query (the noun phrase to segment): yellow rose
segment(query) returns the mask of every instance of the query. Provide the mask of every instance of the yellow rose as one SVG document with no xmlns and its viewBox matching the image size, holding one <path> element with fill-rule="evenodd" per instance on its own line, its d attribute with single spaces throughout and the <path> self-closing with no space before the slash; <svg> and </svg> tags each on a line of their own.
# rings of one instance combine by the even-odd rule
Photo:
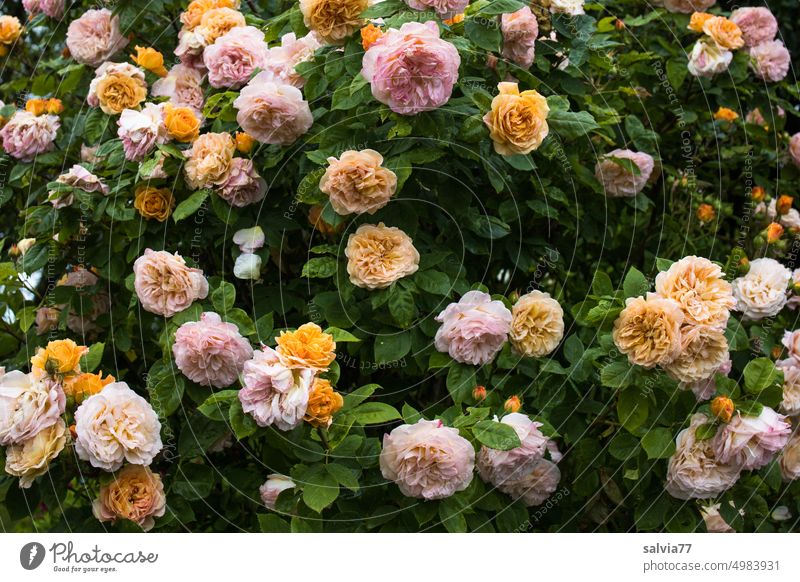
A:
<svg viewBox="0 0 800 582">
<path fill-rule="evenodd" d="M 361 29 L 360 32 L 362 42 L 362 46 L 365 51 L 367 50 L 384 34 L 381 28 L 371 23 Z"/>
<path fill-rule="evenodd" d="M 237 132 L 235 138 L 237 151 L 246 154 L 250 152 L 255 144 L 255 139 L 247 133 L 243 132 Z"/>
<path fill-rule="evenodd" d="M 293 332 L 284 331 L 276 338 L 277 346 L 277 351 L 288 368 L 308 368 L 320 371 L 325 371 L 335 358 L 336 345 L 331 335 L 323 332 L 321 328 L 315 323 L 306 323 Z"/>
<path fill-rule="evenodd" d="M 519 91 L 517 83 L 502 82 L 498 84 L 499 94 L 493 98 L 490 111 L 483 118 L 488 128 L 497 153 L 506 156 L 529 153 L 539 147 L 549 131 L 546 119 L 549 111 L 546 99 L 535 90 Z"/>
<path fill-rule="evenodd" d="M 143 80 L 120 73 L 110 73 L 100 78 L 97 82 L 95 91 L 101 108 L 106 114 L 113 115 L 119 114 L 125 109 L 136 109 L 147 97 L 147 86 Z"/>
<path fill-rule="evenodd" d="M 716 216 L 716 211 L 712 205 L 704 203 L 699 205 L 698 209 L 696 214 L 699 221 L 703 223 L 708 223 L 714 220 Z"/>
<path fill-rule="evenodd" d="M 175 201 L 169 189 L 165 188 L 156 188 L 143 184 L 141 184 L 136 187 L 135 194 L 134 207 L 139 213 L 143 217 L 147 219 L 154 219 L 160 222 L 166 221 L 171 214 L 175 206 Z"/>
<path fill-rule="evenodd" d="M 706 20 L 703 24 L 703 32 L 713 39 L 718 46 L 724 49 L 731 50 L 740 48 L 745 45 L 741 29 L 732 21 L 724 17 L 715 16 Z"/>
<path fill-rule="evenodd" d="M 58 115 L 63 112 L 64 109 L 61 99 L 51 98 L 46 101 L 45 107 L 48 114 Z"/>
<path fill-rule="evenodd" d="M 216 40 L 234 28 L 246 26 L 245 18 L 243 14 L 230 8 L 214 8 L 204 13 L 201 18 L 200 25 L 197 32 L 201 32 L 207 46 L 213 44 Z"/>
<path fill-rule="evenodd" d="M 710 19 L 714 17 L 712 14 L 701 12 L 694 12 L 691 17 L 688 29 L 698 33 L 702 33 L 704 24 Z"/>
<path fill-rule="evenodd" d="M 315 427 L 322 427 L 326 428 L 331 425 L 333 415 L 343 407 L 343 397 L 333 389 L 329 381 L 321 378 L 315 378 L 309 397 L 306 413 L 303 420 Z"/>
<path fill-rule="evenodd" d="M 92 373 L 82 373 L 68 378 L 64 381 L 63 386 L 64 392 L 67 397 L 73 399 L 75 404 L 79 404 L 88 397 L 100 392 L 106 386 L 111 383 L 116 382 L 114 376 L 109 375 L 104 378 L 102 376 L 102 372 L 96 374 Z"/>
<path fill-rule="evenodd" d="M 47 99 L 33 98 L 27 100 L 25 104 L 25 110 L 30 113 L 36 116 L 42 115 L 46 112 L 47 108 Z"/>
<path fill-rule="evenodd" d="M 731 109 L 724 107 L 720 107 L 713 115 L 715 120 L 731 122 L 738 119 L 739 115 Z"/>
<path fill-rule="evenodd" d="M 218 8 L 239 8 L 240 0 L 193 0 L 188 6 L 185 11 L 181 14 L 180 19 L 183 24 L 185 29 L 192 30 L 200 24 L 204 14 L 210 10 Z"/>
<path fill-rule="evenodd" d="M 136 46 L 137 55 L 131 55 L 132 61 L 139 66 L 161 77 L 165 77 L 168 72 L 164 66 L 164 59 L 162 53 L 152 48 L 146 47 Z"/>
<path fill-rule="evenodd" d="M 174 139 L 181 142 L 193 142 L 199 135 L 200 121 L 196 116 L 193 110 L 187 107 L 176 107 L 168 103 L 164 108 L 164 123 L 168 133 Z"/>
<path fill-rule="evenodd" d="M 0 16 L 0 44 L 5 45 L 12 45 L 19 38 L 22 33 L 22 27 L 18 18 L 8 15 Z"/>
<path fill-rule="evenodd" d="M 74 373 L 79 373 L 79 369 L 80 358 L 89 351 L 86 346 L 80 346 L 70 339 L 63 340 L 56 340 L 49 342 L 45 348 L 39 348 L 36 354 L 31 358 L 31 364 L 33 368 L 43 371 L 51 375 L 66 375 Z"/>
<path fill-rule="evenodd" d="M 30 487 L 36 477 L 43 475 L 48 471 L 50 462 L 64 449 L 67 439 L 67 434 L 65 422 L 59 418 L 55 424 L 38 432 L 35 436 L 29 439 L 7 447 L 5 468 L 8 473 L 19 478 L 19 487 L 24 488 Z"/>
<path fill-rule="evenodd" d="M 344 40 L 354 32 L 362 27 L 364 20 L 360 18 L 360 14 L 368 8 L 368 0 L 300 0 L 300 8 L 304 18 L 305 25 L 310 29 L 317 32 L 326 42 L 334 44 L 343 44 Z"/>
</svg>

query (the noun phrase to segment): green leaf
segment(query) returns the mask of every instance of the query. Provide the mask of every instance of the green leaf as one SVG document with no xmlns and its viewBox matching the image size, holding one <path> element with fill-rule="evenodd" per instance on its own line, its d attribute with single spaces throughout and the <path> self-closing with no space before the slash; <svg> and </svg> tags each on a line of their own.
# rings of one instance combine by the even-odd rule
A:
<svg viewBox="0 0 800 582">
<path fill-rule="evenodd" d="M 644 424 L 649 414 L 649 401 L 646 395 L 641 392 L 638 388 L 634 387 L 623 390 L 620 392 L 617 403 L 617 413 L 619 421 L 628 431 L 633 432 Z"/>
<path fill-rule="evenodd" d="M 374 351 L 377 364 L 399 361 L 411 351 L 411 332 L 407 331 L 383 334 L 377 336 L 374 343 Z"/>
<path fill-rule="evenodd" d="M 717 425 L 713 423 L 705 423 L 705 424 L 698 426 L 695 433 L 696 440 L 701 441 L 707 440 L 712 438 L 716 435 L 717 431 Z"/>
<path fill-rule="evenodd" d="M 238 390 L 223 390 L 213 394 L 206 399 L 203 403 L 198 406 L 198 411 L 208 418 L 218 421 L 223 421 L 229 419 L 229 409 L 234 400 L 238 400 Z"/>
<path fill-rule="evenodd" d="M 753 394 L 758 394 L 779 380 L 780 374 L 771 360 L 765 357 L 761 357 L 750 361 L 745 367 L 744 371 L 745 387 L 746 392 Z"/>
<path fill-rule="evenodd" d="M 476 423 L 472 430 L 475 437 L 480 443 L 492 449 L 505 450 L 509 450 L 522 446 L 519 437 L 514 429 L 509 425 L 492 420 L 483 420 Z"/>
<path fill-rule="evenodd" d="M 446 530 L 452 533 L 462 533 L 467 531 L 467 523 L 464 514 L 464 509 L 458 501 L 451 497 L 440 502 L 438 511 L 439 517 Z"/>
<path fill-rule="evenodd" d="M 214 307 L 219 313 L 224 314 L 233 308 L 236 297 L 236 291 L 234 285 L 226 281 L 222 281 L 219 286 L 212 292 L 211 297 L 212 303 Z"/>
<path fill-rule="evenodd" d="M 214 483 L 214 477 L 213 470 L 209 467 L 202 464 L 188 463 L 183 463 L 179 467 L 173 483 L 172 490 L 185 499 L 190 500 L 197 500 L 205 498 L 210 494 Z"/>
<path fill-rule="evenodd" d="M 642 447 L 646 452 L 648 459 L 658 459 L 667 458 L 671 456 L 675 450 L 675 444 L 672 433 L 666 428 L 655 428 L 648 431 L 641 441 Z"/>
<path fill-rule="evenodd" d="M 584 347 L 581 341 L 577 335 L 570 335 L 564 343 L 564 354 L 567 360 L 573 365 L 577 363 L 581 360 L 584 353 Z"/>
<path fill-rule="evenodd" d="M 614 294 L 614 288 L 612 282 L 608 274 L 601 271 L 595 271 L 592 282 L 592 291 L 594 295 L 603 296 L 609 296 Z"/>
<path fill-rule="evenodd" d="M 324 466 L 318 466 L 315 471 L 314 469 L 304 476 L 305 482 L 303 486 L 303 501 L 309 508 L 320 514 L 324 508 L 332 504 L 339 495 L 339 484 L 334 476 L 324 470 Z"/>
<path fill-rule="evenodd" d="M 573 112 L 556 110 L 549 113 L 547 119 L 548 124 L 552 130 L 556 133 L 563 139 L 575 139 L 584 136 L 588 136 L 589 132 L 600 127 L 590 113 L 586 111 Z"/>
<path fill-rule="evenodd" d="M 397 12 L 408 9 L 406 4 L 400 0 L 386 0 L 371 6 L 361 13 L 361 18 L 368 19 L 372 19 L 381 18 L 393 15 Z"/>
<path fill-rule="evenodd" d="M 347 343 L 358 342 L 363 341 L 351 333 L 347 331 L 337 327 L 330 327 L 325 329 L 325 333 L 332 335 L 335 342 L 340 343 Z"/>
<path fill-rule="evenodd" d="M 506 13 L 515 12 L 527 5 L 519 0 L 490 0 L 488 4 L 487 4 L 478 11 L 481 16 L 488 16 Z"/>
<path fill-rule="evenodd" d="M 402 409 L 402 415 L 403 421 L 407 424 L 414 424 L 423 418 L 420 412 L 418 411 L 412 406 L 404 402 Z"/>
<path fill-rule="evenodd" d="M 162 361 L 158 361 L 150 369 L 147 376 L 146 386 L 150 397 L 150 402 L 159 417 L 166 418 L 175 412 L 180 405 L 185 389 L 185 382 L 183 377 L 177 369 L 172 367 L 172 363 L 166 364 Z"/>
<path fill-rule="evenodd" d="M 448 371 L 446 382 L 447 388 L 454 402 L 458 405 L 471 397 L 473 389 L 477 383 L 475 376 L 475 368 L 461 363 L 454 363 Z"/>
<path fill-rule="evenodd" d="M 368 384 L 357 389 L 343 396 L 344 403 L 341 411 L 344 412 L 351 410 L 363 402 L 377 390 L 381 386 L 374 384 Z"/>
<path fill-rule="evenodd" d="M 82 372 L 94 372 L 100 364 L 104 351 L 105 344 L 101 342 L 98 342 L 91 345 L 87 353 L 80 358 L 80 368 Z"/>
<path fill-rule="evenodd" d="M 319 182 L 327 168 L 318 168 L 318 169 L 305 175 L 298 185 L 296 197 L 296 201 L 305 204 L 319 204 L 328 200 L 328 196 L 319 189 Z"/>
<path fill-rule="evenodd" d="M 274 327 L 274 314 L 271 312 L 263 316 L 259 317 L 255 323 L 256 331 L 258 340 L 263 343 L 266 343 L 271 340 Z"/>
<path fill-rule="evenodd" d="M 203 204 L 212 191 L 203 189 L 194 192 L 186 199 L 180 202 L 172 213 L 172 218 L 176 223 L 194 214 Z"/>
<path fill-rule="evenodd" d="M 277 515 L 271 513 L 269 514 L 258 514 L 257 516 L 259 524 L 259 528 L 262 533 L 290 533 L 290 525 L 287 523 Z"/>
<path fill-rule="evenodd" d="M 301 276 L 312 278 L 329 278 L 336 274 L 337 268 L 337 260 L 335 257 L 325 256 L 311 258 L 303 267 Z"/>
<path fill-rule="evenodd" d="M 465 21 L 464 27 L 466 37 L 475 45 L 479 48 L 492 52 L 499 52 L 502 39 L 502 35 L 498 26 L 491 22 L 488 22 L 484 19 L 478 20 L 471 18 Z"/>
<path fill-rule="evenodd" d="M 435 295 L 442 296 L 448 296 L 452 288 L 448 275 L 442 272 L 430 269 L 418 272 L 414 278 L 415 284 L 422 290 Z"/>
<path fill-rule="evenodd" d="M 397 324 L 404 328 L 409 326 L 414 319 L 415 311 L 414 299 L 412 293 L 406 289 L 394 285 L 390 292 L 388 302 L 389 311 Z"/>
<path fill-rule="evenodd" d="M 747 416 L 756 417 L 760 415 L 764 407 L 763 405 L 757 402 L 748 401 L 746 402 L 736 402 L 736 408 L 741 415 Z"/>
<path fill-rule="evenodd" d="M 367 402 L 353 409 L 352 413 L 355 417 L 357 422 L 363 425 L 374 424 L 382 424 L 397 420 L 402 418 L 401 414 L 391 405 L 381 402 Z"/>
<path fill-rule="evenodd" d="M 254 419 L 243 411 L 240 400 L 237 398 L 231 401 L 229 412 L 229 417 L 232 429 L 238 441 L 255 433 L 259 428 Z"/>
<path fill-rule="evenodd" d="M 359 487 L 358 479 L 352 470 L 342 464 L 330 463 L 326 465 L 327 472 L 335 478 L 338 483 L 354 492 L 358 491 Z"/>
<path fill-rule="evenodd" d="M 631 267 L 626 276 L 623 282 L 623 290 L 625 298 L 642 296 L 646 294 L 650 287 L 649 281 L 647 279 L 639 270 L 634 267 Z"/>
<path fill-rule="evenodd" d="M 626 361 L 616 361 L 605 365 L 601 370 L 601 383 L 605 386 L 612 388 L 622 388 L 628 386 L 631 382 L 633 378 L 633 370 L 630 364 Z"/>
</svg>

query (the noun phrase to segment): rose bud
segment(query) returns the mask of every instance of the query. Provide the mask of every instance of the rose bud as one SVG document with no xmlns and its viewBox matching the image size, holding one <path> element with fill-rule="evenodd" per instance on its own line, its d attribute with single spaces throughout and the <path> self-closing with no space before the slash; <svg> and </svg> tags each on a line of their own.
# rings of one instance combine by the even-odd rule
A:
<svg viewBox="0 0 800 582">
<path fill-rule="evenodd" d="M 783 215 L 787 214 L 792 207 L 793 201 L 793 197 L 786 195 L 781 195 L 778 199 L 776 203 L 776 210 L 779 215 Z"/>
<path fill-rule="evenodd" d="M 773 244 L 780 240 L 784 232 L 784 227 L 778 223 L 773 222 L 767 227 L 766 232 L 766 239 L 768 244 Z"/>
<path fill-rule="evenodd" d="M 765 194 L 765 188 L 758 186 L 754 186 L 751 192 L 751 198 L 756 202 L 760 202 L 764 200 Z"/>
<path fill-rule="evenodd" d="M 236 145 L 236 149 L 241 153 L 245 154 L 250 153 L 255 143 L 255 139 L 248 134 L 244 132 L 237 132 L 235 137 Z"/>
<path fill-rule="evenodd" d="M 697 212 L 697 217 L 700 222 L 704 223 L 708 223 L 714 220 L 716 212 L 713 206 L 707 203 L 703 203 L 698 207 Z"/>
<path fill-rule="evenodd" d="M 480 385 L 476 385 L 472 392 L 473 399 L 479 402 L 484 400 L 487 396 L 487 392 L 485 387 Z"/>
<path fill-rule="evenodd" d="M 734 403 L 730 398 L 723 396 L 718 396 L 711 401 L 710 408 L 713 415 L 717 418 L 726 423 L 731 420 L 735 407 Z"/>
<path fill-rule="evenodd" d="M 505 411 L 509 413 L 515 413 L 519 411 L 522 407 L 522 403 L 520 399 L 517 395 L 513 395 L 506 400 L 503 406 Z"/>
</svg>

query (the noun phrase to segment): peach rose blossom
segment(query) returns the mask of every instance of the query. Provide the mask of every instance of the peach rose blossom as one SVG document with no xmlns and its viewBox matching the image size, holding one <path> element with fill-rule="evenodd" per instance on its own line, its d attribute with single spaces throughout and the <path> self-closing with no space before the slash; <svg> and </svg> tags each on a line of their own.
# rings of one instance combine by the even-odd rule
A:
<svg viewBox="0 0 800 582">
<path fill-rule="evenodd" d="M 707 259 L 691 255 L 683 258 L 671 265 L 668 270 L 658 273 L 655 282 L 655 290 L 658 295 L 674 300 L 680 305 L 685 317 L 684 323 L 694 325 L 705 325 L 721 329 L 726 327 L 730 312 L 735 306 L 736 302 L 734 298 L 731 284 L 724 280 L 721 268 Z"/>
<path fill-rule="evenodd" d="M 120 63 L 106 62 L 96 69 L 95 76 L 89 86 L 87 101 L 91 106 L 99 106 L 103 112 L 109 115 L 119 115 L 123 110 L 137 108 L 147 97 L 147 85 L 144 72 L 139 68 L 129 63 Z"/>
<path fill-rule="evenodd" d="M 244 131 L 261 143 L 281 145 L 291 145 L 311 128 L 313 121 L 310 109 L 300 90 L 293 86 L 276 82 L 271 72 L 265 71 L 258 74 L 243 88 L 233 104 L 237 111 L 237 121 Z"/>
<path fill-rule="evenodd" d="M 791 136 L 789 143 L 789 153 L 792 160 L 795 165 L 800 166 L 800 131 Z"/>
<path fill-rule="evenodd" d="M 302 422 L 307 409 L 311 386 L 314 378 L 314 370 L 307 368 L 290 369 L 277 351 L 265 346 L 254 353 L 253 358 L 245 363 L 243 369 L 243 388 L 237 393 L 244 412 L 252 416 L 258 425 L 264 427 L 274 425 L 281 430 L 291 430 Z"/>
<path fill-rule="evenodd" d="M 184 11 L 180 15 L 180 20 L 185 30 L 193 30 L 201 24 L 203 16 L 209 11 L 220 8 L 226 8 L 237 9 L 240 5 L 240 0 L 192 0 Z"/>
<path fill-rule="evenodd" d="M 201 135 L 193 142 L 191 147 L 186 153 L 186 161 L 184 165 L 184 170 L 187 183 L 191 189 L 205 188 L 214 185 L 220 185 L 224 184 L 229 174 L 235 150 L 235 141 L 229 133 L 207 133 Z"/>
<path fill-rule="evenodd" d="M 152 103 L 146 103 L 141 110 L 124 109 L 118 119 L 118 136 L 122 141 L 124 155 L 127 160 L 141 162 L 152 150 L 156 144 L 163 144 L 169 142 L 169 136 L 163 122 L 163 107 Z"/>
<path fill-rule="evenodd" d="M 300 9 L 303 15 L 305 27 L 319 34 L 328 44 L 344 44 L 345 39 L 362 26 L 365 22 L 360 16 L 369 6 L 370 0 L 300 0 Z"/>
<path fill-rule="evenodd" d="M 698 77 L 712 77 L 717 74 L 727 70 L 733 58 L 733 53 L 716 45 L 713 41 L 701 40 L 696 42 L 689 57 L 688 69 L 691 74 Z"/>
<path fill-rule="evenodd" d="M 219 186 L 216 191 L 220 197 L 234 207 L 242 207 L 259 202 L 265 197 L 268 188 L 265 180 L 259 176 L 252 160 L 245 158 L 234 158 L 231 163 L 229 172 L 225 180 Z"/>
<path fill-rule="evenodd" d="M 744 41 L 741 29 L 733 22 L 725 17 L 717 16 L 713 16 L 704 22 L 703 27 L 703 32 L 707 35 L 720 47 L 727 50 L 734 50 L 744 46 Z"/>
<path fill-rule="evenodd" d="M 259 489 L 261 499 L 264 505 L 269 509 L 274 510 L 277 499 L 281 492 L 285 490 L 294 488 L 296 485 L 290 478 L 280 474 L 271 474 Z"/>
<path fill-rule="evenodd" d="M 749 270 L 747 274 L 732 281 L 733 294 L 737 302 L 735 309 L 743 314 L 743 319 L 747 321 L 759 320 L 768 317 L 772 317 L 781 311 L 787 302 L 787 288 L 792 278 L 791 271 L 773 258 L 759 258 L 750 262 Z"/>
<path fill-rule="evenodd" d="M 555 350 L 562 339 L 564 331 L 563 310 L 559 303 L 547 293 L 535 290 L 520 297 L 512 308 L 512 321 L 509 336 L 510 342 L 517 352 L 528 357 L 541 357 L 549 354 Z"/>
<path fill-rule="evenodd" d="M 793 416 L 800 414 L 800 364 L 794 357 L 783 360 L 776 361 L 776 367 L 782 371 L 784 376 L 783 392 L 782 401 L 780 405 L 780 411 L 788 415 Z"/>
<path fill-rule="evenodd" d="M 8 155 L 23 162 L 31 162 L 38 154 L 52 151 L 55 147 L 54 143 L 60 124 L 60 118 L 55 115 L 46 115 L 36 116 L 26 111 L 17 111 L 5 125 L 0 130 L 0 137 L 3 149 Z"/>
<path fill-rule="evenodd" d="M 475 458 L 475 452 L 470 442 L 460 436 L 457 429 L 444 426 L 441 420 L 421 420 L 412 425 L 404 424 L 394 429 L 383 437 L 383 448 L 380 455 L 380 466 L 383 477 L 396 483 L 403 495 L 428 500 L 443 499 L 467 488 L 472 481 Z"/>
<path fill-rule="evenodd" d="M 277 350 L 284 365 L 292 369 L 303 369 L 308 368 L 318 372 L 326 371 L 335 358 L 336 345 L 332 335 L 324 332 L 317 324 L 310 322 L 302 325 L 295 331 L 282 331 L 276 339 Z"/>
<path fill-rule="evenodd" d="M 71 167 L 69 171 L 59 176 L 55 181 L 88 193 L 97 192 L 103 195 L 108 195 L 109 191 L 109 187 L 98 177 L 90 172 L 80 164 L 76 164 Z M 64 197 L 57 192 L 50 192 L 49 197 L 50 201 L 58 200 L 62 200 Z M 71 193 L 68 197 L 71 204 Z"/>
<path fill-rule="evenodd" d="M 107 386 L 100 392 L 87 398 L 75 411 L 76 434 L 75 449 L 80 459 L 87 461 L 93 466 L 106 471 L 117 471 L 125 462 L 141 465 L 149 465 L 163 447 L 160 435 L 161 425 L 155 412 L 147 401 L 136 393 L 124 382 L 115 382 Z"/>
<path fill-rule="evenodd" d="M 561 473 L 556 464 L 544 458 L 538 458 L 529 472 L 522 477 L 506 481 L 497 487 L 500 491 L 510 496 L 515 500 L 521 500 L 526 506 L 531 507 L 541 505 L 557 488 L 561 478 Z"/>
<path fill-rule="evenodd" d="M 166 251 L 156 251 L 146 249 L 144 254 L 135 261 L 133 269 L 135 276 L 134 284 L 137 296 L 145 310 L 166 317 L 170 317 L 187 308 L 196 300 L 205 298 L 208 293 L 208 284 L 201 269 L 187 267 L 183 258 L 177 253 L 173 254 Z"/>
<path fill-rule="evenodd" d="M 773 458 L 775 453 L 785 446 L 791 433 L 791 425 L 787 422 L 785 416 L 777 413 L 770 408 L 764 407 L 758 417 L 744 416 L 737 411 L 731 421 L 720 428 L 712 441 L 717 458 L 722 462 L 731 462 L 746 470 L 758 469 L 768 464 Z"/>
<path fill-rule="evenodd" d="M 269 49 L 264 70 L 270 72 L 277 81 L 299 88 L 304 87 L 305 79 L 295 71 L 295 67 L 299 64 L 313 59 L 316 50 L 323 46 L 322 41 L 318 34 L 313 31 L 298 39 L 294 33 L 288 33 L 282 36 L 280 45 Z"/>
<path fill-rule="evenodd" d="M 595 167 L 595 177 L 602 184 L 607 197 L 634 197 L 642 191 L 653 173 L 654 165 L 654 159 L 649 154 L 625 149 L 615 149 L 599 159 Z M 624 166 L 616 162 L 613 158 L 628 160 L 638 168 L 640 173 L 637 175 L 630 171 Z"/>
<path fill-rule="evenodd" d="M 11 371 L 0 376 L 0 445 L 5 446 L 22 443 L 32 438 L 41 431 L 54 425 L 65 411 L 66 399 L 60 384 L 46 377 L 37 377 L 34 373 L 28 374 L 18 371 Z"/>
<path fill-rule="evenodd" d="M 728 344 L 723 332 L 719 328 L 700 325 L 684 326 L 681 331 L 681 351 L 675 359 L 663 366 L 669 375 L 683 383 L 693 383 L 712 378 L 721 366 L 729 360 Z"/>
<path fill-rule="evenodd" d="M 518 479 L 530 472 L 542 457 L 547 449 L 548 438 L 540 432 L 541 423 L 532 421 L 526 415 L 516 412 L 504 416 L 500 422 L 513 428 L 520 440 L 521 445 L 513 449 L 507 451 L 492 449 L 482 445 L 477 457 L 477 465 L 478 473 L 484 481 L 497 487 L 510 480 Z"/>
<path fill-rule="evenodd" d="M 151 530 L 155 524 L 154 518 L 164 516 L 166 509 L 166 498 L 161 478 L 157 473 L 153 473 L 149 467 L 137 465 L 128 465 L 114 475 L 113 479 L 106 484 L 101 486 L 98 498 L 93 501 L 92 508 L 94 516 L 101 522 L 112 521 L 119 519 L 125 519 L 135 522 L 145 531 Z"/>
<path fill-rule="evenodd" d="M 211 45 L 206 47 L 203 52 L 203 62 L 208 71 L 208 81 L 211 86 L 217 88 L 225 87 L 230 88 L 238 88 L 244 85 L 256 70 L 265 68 L 267 61 L 269 48 L 264 39 L 264 32 L 252 26 L 234 28 L 219 38 Z"/>
<path fill-rule="evenodd" d="M 703 12 L 715 4 L 717 0 L 663 0 L 663 5 L 669 12 L 678 13 L 690 14 L 693 12 Z"/>
<path fill-rule="evenodd" d="M 441 19 L 449 19 L 456 15 L 464 12 L 464 9 L 469 5 L 469 0 L 405 0 L 406 4 L 414 10 L 423 11 L 434 11 Z"/>
<path fill-rule="evenodd" d="M 488 128 L 496 153 L 506 156 L 529 153 L 539 147 L 549 132 L 547 121 L 549 109 L 545 98 L 535 90 L 519 91 L 517 83 L 501 82 L 498 86 L 499 94 L 493 98 L 490 111 L 484 115 L 483 120 Z"/>
<path fill-rule="evenodd" d="M 104 8 L 88 10 L 79 18 L 71 22 L 66 33 L 66 43 L 72 57 L 80 63 L 96 67 L 124 48 L 128 43 L 128 39 L 121 34 L 118 16 L 114 16 L 110 10 Z"/>
<path fill-rule="evenodd" d="M 502 301 L 492 299 L 490 295 L 476 290 L 472 290 L 463 295 L 458 302 L 449 304 L 435 319 L 442 323 L 435 336 L 435 346 L 438 351 L 449 354 L 455 361 L 476 365 L 483 365 L 492 361 L 502 348 L 511 329 L 513 317 Z"/>
<path fill-rule="evenodd" d="M 65 0 L 23 0 L 22 4 L 29 16 L 34 16 L 37 14 L 42 13 L 50 18 L 59 19 L 63 16 L 65 8 Z"/>
<path fill-rule="evenodd" d="M 202 74 L 197 70 L 178 63 L 170 69 L 166 77 L 155 81 L 151 89 L 151 95 L 155 97 L 168 97 L 171 104 L 180 107 L 189 107 L 200 117 L 204 103 L 204 94 L 202 84 Z"/>
<path fill-rule="evenodd" d="M 320 190 L 329 196 L 333 209 L 341 215 L 369 213 L 373 214 L 388 203 L 395 192 L 397 184 L 396 173 L 382 166 L 383 158 L 378 152 L 370 149 L 360 151 L 348 150 L 342 153 L 339 159 L 332 157 L 327 158 L 329 165 L 319 183 Z"/>
<path fill-rule="evenodd" d="M 539 29 L 536 17 L 527 5 L 513 13 L 505 13 L 501 15 L 501 29 L 503 40 L 502 52 L 503 57 L 526 69 L 532 65 L 535 57 L 535 42 L 538 37 Z"/>
<path fill-rule="evenodd" d="M 199 26 L 194 29 L 195 34 L 202 35 L 206 46 L 214 44 L 216 40 L 220 38 L 236 27 L 246 27 L 246 19 L 242 13 L 231 8 L 224 7 L 210 9 L 202 15 Z"/>
<path fill-rule="evenodd" d="M 714 395 L 717 389 L 716 378 L 716 374 L 720 374 L 724 376 L 728 376 L 732 368 L 732 361 L 729 359 L 718 368 L 712 376 L 707 379 L 689 383 L 683 383 L 679 385 L 680 389 L 685 390 L 691 390 L 694 394 L 698 402 L 705 401 L 711 399 Z"/>
<path fill-rule="evenodd" d="M 67 441 L 67 429 L 64 421 L 60 417 L 55 424 L 43 429 L 30 438 L 17 444 L 9 445 L 6 450 L 5 471 L 11 475 L 19 477 L 19 488 L 30 488 L 35 478 L 47 473 L 51 461 L 55 459 L 64 448 Z"/>
<path fill-rule="evenodd" d="M 767 7 L 748 7 L 738 8 L 733 11 L 730 16 L 730 20 L 733 22 L 741 29 L 744 41 L 746 47 L 753 47 L 766 42 L 773 40 L 777 34 L 778 30 L 778 24 L 776 19 L 772 13 Z"/>
<path fill-rule="evenodd" d="M 386 227 L 382 222 L 377 225 L 363 224 L 349 236 L 345 252 L 348 261 L 347 270 L 350 281 L 355 286 L 372 290 L 386 288 L 396 281 L 417 272 L 420 257 L 409 236 L 397 227 Z"/>
<path fill-rule="evenodd" d="M 333 416 L 342 408 L 344 403 L 342 395 L 335 391 L 331 385 L 330 381 L 322 378 L 315 378 L 310 392 L 307 410 L 303 420 L 314 427 L 322 427 L 326 428 L 330 427 L 333 421 Z"/>
<path fill-rule="evenodd" d="M 192 381 L 201 385 L 222 388 L 232 385 L 241 373 L 245 362 L 253 357 L 253 350 L 249 343 L 239 332 L 236 324 L 223 322 L 216 312 L 204 312 L 199 321 L 183 323 L 175 333 L 175 341 L 172 349 L 178 369 Z"/>
<path fill-rule="evenodd" d="M 780 454 L 779 460 L 779 464 L 782 476 L 785 481 L 792 481 L 800 478 L 800 434 L 794 432 Z"/>
<path fill-rule="evenodd" d="M 705 414 L 697 413 L 691 417 L 690 426 L 680 432 L 676 440 L 676 452 L 669 458 L 665 490 L 673 497 L 684 500 L 714 498 L 734 485 L 740 475 L 741 469 L 737 464 L 724 462 L 719 459 L 714 452 L 713 439 L 697 440 L 696 432 L 699 427 L 711 421 Z"/>
<path fill-rule="evenodd" d="M 679 356 L 681 351 L 681 326 L 684 320 L 684 315 L 676 301 L 651 294 L 646 297 L 627 298 L 625 307 L 614 322 L 613 339 L 618 349 L 627 356 L 630 363 L 649 368 L 659 365 L 669 364 Z"/>
<path fill-rule="evenodd" d="M 760 44 L 750 49 L 750 64 L 752 69 L 758 77 L 768 82 L 777 82 L 782 80 L 787 76 L 791 63 L 791 57 L 789 52 L 781 40 L 772 40 Z"/>
<path fill-rule="evenodd" d="M 786 349 L 789 357 L 796 362 L 797 365 L 800 365 L 800 329 L 792 331 L 785 330 L 781 343 Z"/>
</svg>

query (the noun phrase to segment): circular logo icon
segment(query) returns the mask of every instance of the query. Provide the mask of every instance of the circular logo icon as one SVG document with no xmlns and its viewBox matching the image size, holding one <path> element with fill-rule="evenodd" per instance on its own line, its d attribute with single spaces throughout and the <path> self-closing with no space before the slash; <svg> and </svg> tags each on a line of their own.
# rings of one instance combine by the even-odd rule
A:
<svg viewBox="0 0 800 582">
<path fill-rule="evenodd" d="M 20 552 L 20 562 L 23 568 L 27 570 L 33 570 L 40 566 L 45 557 L 45 549 L 43 545 L 37 542 L 30 542 L 23 546 Z"/>
</svg>

